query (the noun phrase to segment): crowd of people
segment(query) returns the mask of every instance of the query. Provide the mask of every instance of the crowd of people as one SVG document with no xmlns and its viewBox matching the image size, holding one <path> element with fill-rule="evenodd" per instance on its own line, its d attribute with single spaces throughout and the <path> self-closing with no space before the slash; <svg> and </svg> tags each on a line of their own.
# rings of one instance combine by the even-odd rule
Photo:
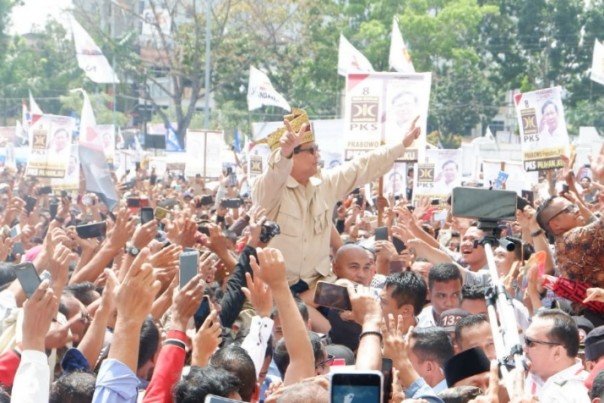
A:
<svg viewBox="0 0 604 403">
<path fill-rule="evenodd" d="M 225 172 L 216 188 L 209 189 L 201 175 L 191 178 L 143 166 L 114 182 L 122 200 L 112 211 L 96 193 L 51 191 L 42 181 L 6 167 L 1 173 L 0 202 L 0 402 L 201 402 L 210 395 L 248 402 L 330 402 L 331 373 L 384 371 L 384 402 L 531 402 L 599 402 L 604 396 L 604 227 L 601 217 L 604 176 L 604 151 L 592 161 L 589 180 L 575 181 L 572 155 L 557 178 L 567 185 L 562 192 L 517 205 L 516 220 L 488 230 L 475 220 L 452 216 L 450 205 L 418 197 L 412 205 L 405 190 L 394 198 L 365 193 L 363 186 L 384 175 L 421 132 L 415 125 L 396 144 L 386 145 L 331 169 L 320 169 L 320 152 L 305 111 L 297 110 L 284 118 L 284 126 L 266 139 L 272 151 L 266 172 L 249 180 L 241 166 Z M 509 329 L 489 311 L 495 284 L 501 284 L 514 315 L 515 329 Z M 498 340 L 501 330 L 518 332 L 523 364 L 511 365 Z M 351 384 L 345 402 L 378 402 L 366 398 Z M 336 287 L 331 299 L 316 292 L 325 283 Z M 495 279 L 491 273 L 488 242 L 493 247 Z M 193 274 L 185 270 L 190 254 L 195 256 Z M 446 221 L 433 219 L 442 209 L 448 212 Z M 556 190 L 555 175 L 544 178 Z"/>
</svg>

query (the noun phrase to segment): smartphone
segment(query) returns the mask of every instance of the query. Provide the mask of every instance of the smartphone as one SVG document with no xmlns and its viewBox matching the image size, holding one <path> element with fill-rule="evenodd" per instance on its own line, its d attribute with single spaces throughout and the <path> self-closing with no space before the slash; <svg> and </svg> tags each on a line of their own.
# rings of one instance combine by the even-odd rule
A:
<svg viewBox="0 0 604 403">
<path fill-rule="evenodd" d="M 364 198 L 361 196 L 359 196 L 355 198 L 355 201 L 358 206 L 362 206 L 363 204 Z"/>
<path fill-rule="evenodd" d="M 198 273 L 198 265 L 199 253 L 196 251 L 188 251 L 180 254 L 179 261 L 179 283 L 181 289 Z"/>
<path fill-rule="evenodd" d="M 530 205 L 529 201 L 521 197 L 517 197 L 517 209 L 522 210 L 528 205 Z"/>
<path fill-rule="evenodd" d="M 162 220 L 168 216 L 169 212 L 167 209 L 160 207 L 156 207 L 155 212 L 154 210 L 154 215 L 157 220 Z"/>
<path fill-rule="evenodd" d="M 239 400 L 235 400 L 219 396 L 209 394 L 208 396 L 207 394 L 204 400 L 204 403 L 231 403 L 236 402 L 234 403 L 243 402 Z"/>
<path fill-rule="evenodd" d="M 153 208 L 149 207 L 142 207 L 140 210 L 140 216 L 141 224 L 143 225 L 155 219 L 155 216 Z"/>
<path fill-rule="evenodd" d="M 387 358 L 382 358 L 382 365 L 381 370 L 383 378 L 383 398 L 382 403 L 389 403 L 392 391 L 392 385 L 393 377 L 392 379 L 393 371 L 392 373 L 393 367 L 393 363 L 391 359 Z"/>
<path fill-rule="evenodd" d="M 238 198 L 235 198 L 231 199 L 226 199 L 222 200 L 221 205 L 226 208 L 238 208 L 241 206 L 242 202 L 242 200 Z"/>
<path fill-rule="evenodd" d="M 530 190 L 522 190 L 521 193 L 522 198 L 526 199 L 531 205 L 532 207 L 534 204 L 534 192 Z"/>
<path fill-rule="evenodd" d="M 379 227 L 375 229 L 375 241 L 384 241 L 388 240 L 388 228 L 385 226 L 381 227 Z"/>
<path fill-rule="evenodd" d="M 398 254 L 399 254 L 406 249 L 406 246 L 402 240 L 398 238 L 393 236 L 392 238 L 392 242 Z"/>
<path fill-rule="evenodd" d="M 54 219 L 56 216 L 58 212 L 58 202 L 54 201 L 53 201 L 49 203 L 49 211 L 51 219 Z"/>
<path fill-rule="evenodd" d="M 54 191 L 53 190 L 51 186 L 42 186 L 44 187 L 39 188 L 37 192 L 38 195 L 45 195 L 50 194 Z"/>
<path fill-rule="evenodd" d="M 21 232 L 20 224 L 17 224 L 10 229 L 10 234 L 11 238 L 14 238 L 18 236 Z"/>
<path fill-rule="evenodd" d="M 440 199 L 431 199 L 431 205 L 440 205 Z"/>
<path fill-rule="evenodd" d="M 330 402 L 349 402 L 378 403 L 382 403 L 382 391 L 383 377 L 381 372 L 377 371 L 369 371 L 355 372 L 341 372 L 333 373 L 330 385 Z"/>
<path fill-rule="evenodd" d="M 31 213 L 35 207 L 37 203 L 37 199 L 33 197 L 29 196 L 26 196 L 25 198 L 25 202 L 26 202 L 25 208 L 28 213 Z"/>
<path fill-rule="evenodd" d="M 231 172 L 229 175 L 228 186 L 233 187 L 237 186 L 237 177 L 235 172 Z"/>
<path fill-rule="evenodd" d="M 88 224 L 80 225 L 76 226 L 76 231 L 79 237 L 83 239 L 95 238 L 105 236 L 106 232 L 106 222 L 102 221 L 103 222 L 99 222 Z"/>
<path fill-rule="evenodd" d="M 42 281 L 39 276 L 34 265 L 28 262 L 29 263 L 16 264 L 15 269 L 16 275 L 27 297 L 30 298 L 39 286 Z"/>
<path fill-rule="evenodd" d="M 211 205 L 214 203 L 214 199 L 212 195 L 206 195 L 202 196 L 199 203 L 199 207 Z"/>
<path fill-rule="evenodd" d="M 331 308 L 342 310 L 352 310 L 352 308 L 347 288 L 343 286 L 326 282 L 319 281 L 316 287 L 313 301 L 315 304 Z"/>
<path fill-rule="evenodd" d="M 562 184 L 562 193 L 567 193 L 569 192 L 569 188 L 568 184 Z"/>
<path fill-rule="evenodd" d="M 127 207 L 132 208 L 139 208 L 141 205 L 141 199 L 139 198 L 128 198 L 127 201 Z"/>
</svg>

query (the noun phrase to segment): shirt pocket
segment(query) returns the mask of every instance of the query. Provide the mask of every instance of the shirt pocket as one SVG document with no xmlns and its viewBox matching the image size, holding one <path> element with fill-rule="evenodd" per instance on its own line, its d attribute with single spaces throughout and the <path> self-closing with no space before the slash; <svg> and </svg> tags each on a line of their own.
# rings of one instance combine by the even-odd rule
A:
<svg viewBox="0 0 604 403">
<path fill-rule="evenodd" d="M 295 237 L 301 236 L 303 229 L 303 225 L 300 212 L 296 208 L 295 206 L 288 206 L 282 205 L 279 212 L 277 221 L 280 227 L 280 234 L 288 236 Z"/>
<path fill-rule="evenodd" d="M 330 213 L 329 205 L 323 198 L 318 198 L 313 205 L 312 211 L 312 215 L 314 222 L 314 232 L 316 236 L 325 232 L 329 223 L 329 211 Z"/>
</svg>

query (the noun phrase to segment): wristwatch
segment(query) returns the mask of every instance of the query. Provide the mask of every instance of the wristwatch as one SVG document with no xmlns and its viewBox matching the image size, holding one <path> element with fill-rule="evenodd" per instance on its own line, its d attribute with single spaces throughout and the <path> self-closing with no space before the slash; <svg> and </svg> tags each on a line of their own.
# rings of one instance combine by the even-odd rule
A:
<svg viewBox="0 0 604 403">
<path fill-rule="evenodd" d="M 134 257 L 136 257 L 140 252 L 140 250 L 136 247 L 132 245 L 127 245 L 124 251 Z"/>
</svg>

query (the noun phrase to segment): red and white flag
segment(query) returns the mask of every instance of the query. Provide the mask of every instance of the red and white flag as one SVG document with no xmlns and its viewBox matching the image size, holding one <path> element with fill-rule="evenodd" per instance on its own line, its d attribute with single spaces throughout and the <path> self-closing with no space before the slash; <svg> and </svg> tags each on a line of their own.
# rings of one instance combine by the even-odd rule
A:
<svg viewBox="0 0 604 403">
<path fill-rule="evenodd" d="M 266 105 L 270 105 L 279 107 L 288 111 L 292 111 L 289 104 L 283 96 L 275 90 L 270 80 L 266 74 L 252 66 L 250 66 L 250 72 L 248 86 L 247 103 L 248 101 L 248 110 L 251 111 Z"/>
<path fill-rule="evenodd" d="M 43 113 L 41 109 L 36 102 L 30 90 L 29 92 L 29 111 L 30 111 L 32 115 L 43 115 Z"/>
<path fill-rule="evenodd" d="M 389 55 L 389 63 L 390 67 L 399 72 L 404 73 L 416 73 L 406 45 L 404 41 L 399 27 L 397 18 L 393 16 L 393 21 L 391 39 L 391 43 Z"/>
<path fill-rule="evenodd" d="M 373 72 L 374 70 L 368 59 L 359 51 L 341 34 L 339 42 L 338 59 L 338 74 L 345 76 L 349 73 L 354 73 Z"/>
<path fill-rule="evenodd" d="M 604 85 L 604 44 L 597 39 L 595 41 L 594 48 L 592 64 L 591 75 L 591 79 L 596 82 L 600 84 Z"/>
</svg>

